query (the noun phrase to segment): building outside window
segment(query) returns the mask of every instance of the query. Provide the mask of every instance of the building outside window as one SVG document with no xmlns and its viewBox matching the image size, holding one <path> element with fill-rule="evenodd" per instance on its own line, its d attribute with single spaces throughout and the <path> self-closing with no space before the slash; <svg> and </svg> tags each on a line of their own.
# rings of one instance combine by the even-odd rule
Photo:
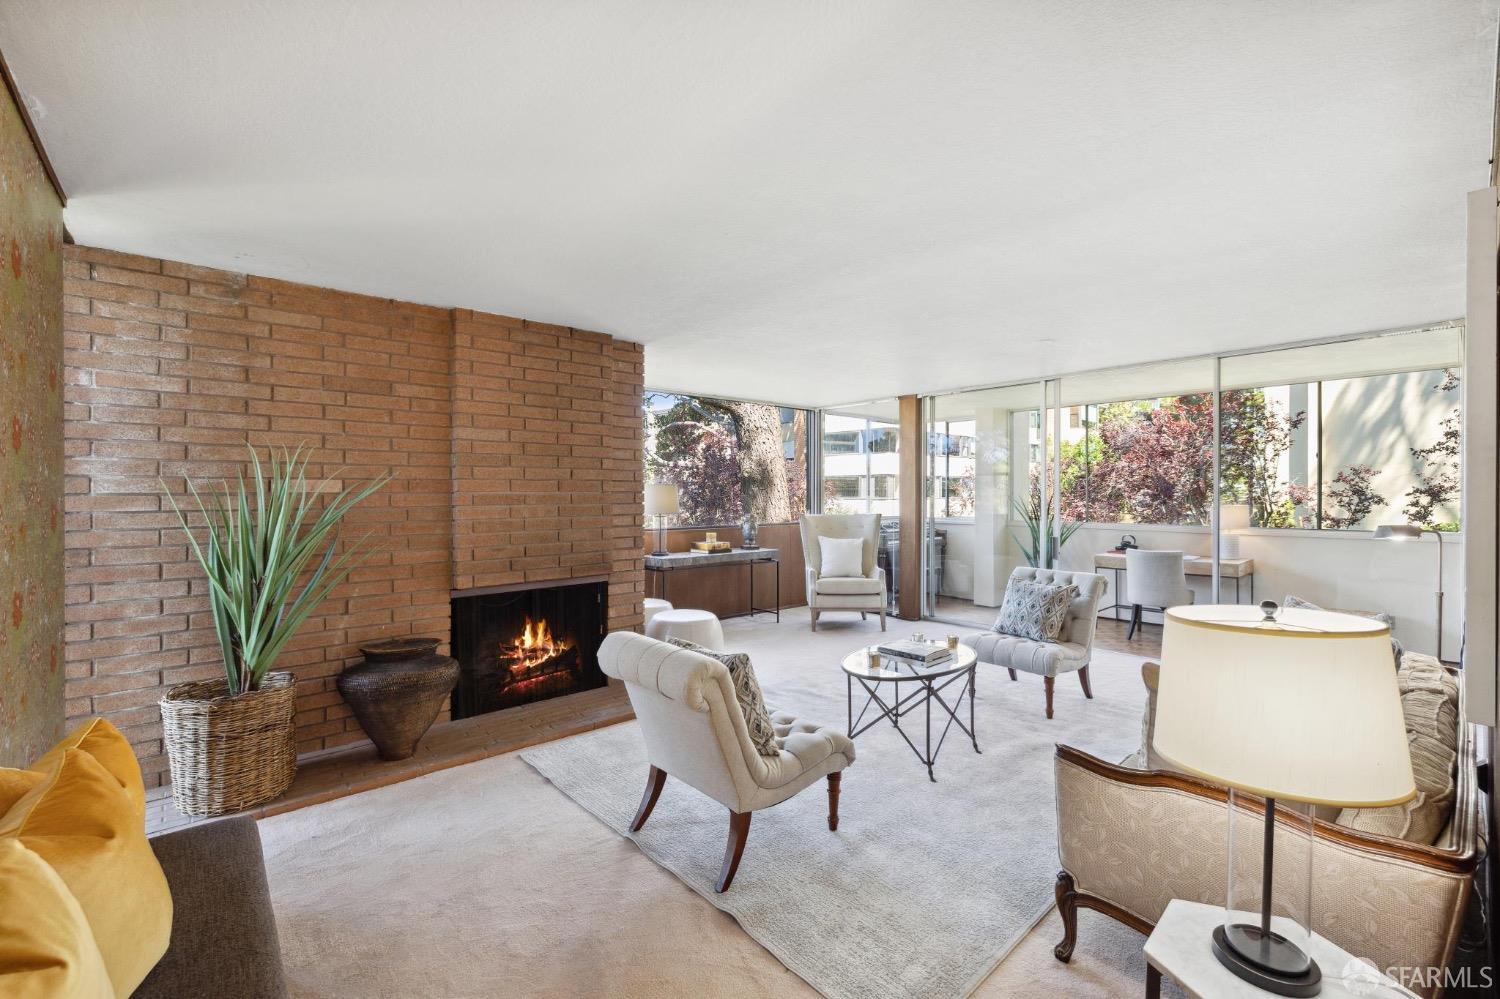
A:
<svg viewBox="0 0 1500 999">
<path fill-rule="evenodd" d="M 823 506 L 824 513 L 881 513 L 885 518 L 894 519 L 899 515 L 899 437 L 895 400 L 884 401 L 824 413 L 822 440 Z"/>
</svg>

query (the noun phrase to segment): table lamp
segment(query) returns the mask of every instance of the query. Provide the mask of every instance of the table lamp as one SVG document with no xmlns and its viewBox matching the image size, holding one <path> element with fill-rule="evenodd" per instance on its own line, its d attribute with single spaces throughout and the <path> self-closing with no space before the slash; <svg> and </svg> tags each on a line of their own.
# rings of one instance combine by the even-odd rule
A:
<svg viewBox="0 0 1500 999">
<path fill-rule="evenodd" d="M 1444 602 L 1443 579 L 1443 532 L 1410 524 L 1384 524 L 1378 526 L 1373 535 L 1373 540 L 1393 541 L 1418 540 L 1425 533 L 1435 534 L 1437 541 L 1436 634 L 1436 658 L 1442 661 L 1443 606 Z"/>
<path fill-rule="evenodd" d="M 1221 559 L 1237 559 L 1241 555 L 1239 531 L 1247 529 L 1251 526 L 1251 511 L 1248 504 L 1230 503 L 1219 506 L 1219 551 Z"/>
<path fill-rule="evenodd" d="M 1154 750 L 1181 770 L 1229 787 L 1230 868 L 1225 923 L 1212 931 L 1212 951 L 1231 972 L 1267 991 L 1286 996 L 1313 996 L 1320 990 L 1321 972 L 1308 953 L 1304 934 L 1310 934 L 1312 840 L 1310 812 L 1300 837 L 1294 808 L 1283 807 L 1282 832 L 1277 833 L 1276 802 L 1373 808 L 1406 802 L 1416 795 L 1396 675 L 1391 666 L 1388 626 L 1369 619 L 1324 611 L 1282 608 L 1267 600 L 1258 608 L 1239 605 L 1182 606 L 1166 611 L 1154 741 Z M 1264 800 L 1249 803 L 1264 814 L 1259 879 L 1237 873 L 1233 843 L 1235 813 L 1246 810 L 1245 793 Z M 1297 916 L 1272 918 L 1274 856 L 1277 846 L 1295 848 L 1300 838 L 1307 855 L 1287 857 L 1307 896 Z M 1237 910 L 1237 890 L 1252 894 L 1258 880 L 1259 914 Z M 1298 886 L 1284 871 L 1282 896 L 1294 895 Z"/>
<path fill-rule="evenodd" d="M 645 486 L 645 514 L 657 518 L 658 543 L 656 551 L 649 553 L 653 556 L 664 556 L 668 554 L 664 541 L 664 517 L 678 513 L 680 508 L 678 487 L 672 483 L 650 483 Z"/>
</svg>

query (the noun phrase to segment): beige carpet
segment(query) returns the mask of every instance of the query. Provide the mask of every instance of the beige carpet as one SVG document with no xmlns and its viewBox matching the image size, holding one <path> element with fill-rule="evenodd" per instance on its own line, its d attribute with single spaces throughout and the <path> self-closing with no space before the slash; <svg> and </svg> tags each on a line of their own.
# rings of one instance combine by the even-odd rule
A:
<svg viewBox="0 0 1500 999">
<path fill-rule="evenodd" d="M 627 996 L 813 994 L 734 922 L 641 853 L 639 848 L 578 807 L 512 754 L 266 820 L 261 825 L 288 971 L 298 996 L 568 996 L 603 992 Z M 976 995 L 1117 995 L 1138 993 L 1145 977 L 1139 935 L 1101 917 L 1083 913 L 1079 948 L 1070 967 L 1057 963 L 1049 951 L 1061 932 L 1052 914 L 1022 941 L 978 988 Z M 773 704 L 826 685 L 812 680 L 837 653 L 868 640 L 873 632 L 846 625 L 809 634 L 804 613 L 784 615 L 783 624 L 727 622 L 730 643 L 751 651 Z M 1111 655 L 1096 665 L 1096 702 L 1086 702 L 1073 684 L 1058 684 L 1058 719 L 1087 720 L 1093 707 L 1139 703 L 1134 661 Z M 989 700 L 1040 716 L 1040 682 L 1010 684 L 1002 675 L 982 678 L 981 707 L 989 714 Z M 973 764 L 999 757 L 1006 734 L 981 722 L 982 758 L 958 742 L 945 747 L 938 774 L 957 784 L 962 753 Z M 915 776 L 922 768 L 893 733 L 884 741 L 861 736 L 858 767 L 900 750 Z M 755 829 L 739 877 L 767 862 Z M 846 789 L 843 830 L 858 830 L 859 816 Z M 672 805 L 665 795 L 653 823 Z"/>
</svg>

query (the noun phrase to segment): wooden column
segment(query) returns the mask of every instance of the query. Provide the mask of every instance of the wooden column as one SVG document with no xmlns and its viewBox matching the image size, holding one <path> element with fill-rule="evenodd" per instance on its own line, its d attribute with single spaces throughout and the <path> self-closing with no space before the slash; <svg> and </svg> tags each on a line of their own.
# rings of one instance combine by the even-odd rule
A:
<svg viewBox="0 0 1500 999">
<path fill-rule="evenodd" d="M 898 617 L 918 621 L 921 617 L 922 572 L 921 567 L 923 498 L 922 459 L 925 450 L 920 400 L 917 395 L 899 396 L 899 475 L 900 549 Z"/>
</svg>

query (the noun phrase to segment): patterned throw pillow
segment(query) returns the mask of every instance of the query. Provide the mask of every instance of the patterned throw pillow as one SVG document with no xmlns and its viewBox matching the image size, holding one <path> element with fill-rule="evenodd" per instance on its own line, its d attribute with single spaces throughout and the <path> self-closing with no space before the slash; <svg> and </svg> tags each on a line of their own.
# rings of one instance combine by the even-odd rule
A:
<svg viewBox="0 0 1500 999">
<path fill-rule="evenodd" d="M 669 638 L 671 644 L 715 659 L 723 663 L 730 673 L 738 704 L 745 719 L 751 740 L 759 756 L 776 757 L 780 753 L 770 715 L 765 706 L 761 690 L 747 654 L 714 651 L 683 639 Z"/>
<path fill-rule="evenodd" d="M 1066 622 L 1071 601 L 1079 595 L 1079 588 L 1073 584 L 1053 585 L 1022 580 L 1013 580 L 1008 584 L 1000 612 L 993 629 L 997 632 L 1041 642 L 1056 642 Z"/>
</svg>

